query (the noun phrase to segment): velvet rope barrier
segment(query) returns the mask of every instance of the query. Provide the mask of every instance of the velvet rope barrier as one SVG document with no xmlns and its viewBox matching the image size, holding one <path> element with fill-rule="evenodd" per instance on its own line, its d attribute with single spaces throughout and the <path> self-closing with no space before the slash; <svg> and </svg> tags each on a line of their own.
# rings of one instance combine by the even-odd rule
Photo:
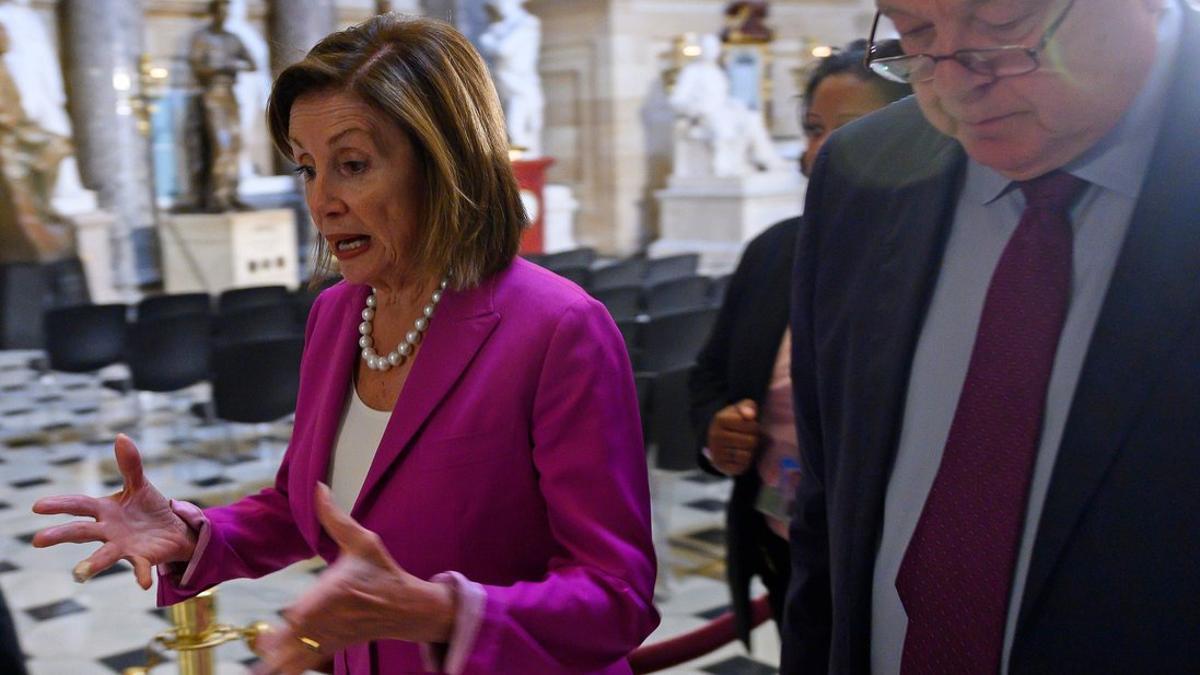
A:
<svg viewBox="0 0 1200 675">
<path fill-rule="evenodd" d="M 727 611 L 706 624 L 690 632 L 663 641 L 641 646 L 629 656 L 628 663 L 635 674 L 651 673 L 663 670 L 700 657 L 711 652 L 736 639 L 732 611 Z M 758 626 L 771 617 L 771 611 L 766 594 L 751 602 L 752 628 Z"/>
</svg>

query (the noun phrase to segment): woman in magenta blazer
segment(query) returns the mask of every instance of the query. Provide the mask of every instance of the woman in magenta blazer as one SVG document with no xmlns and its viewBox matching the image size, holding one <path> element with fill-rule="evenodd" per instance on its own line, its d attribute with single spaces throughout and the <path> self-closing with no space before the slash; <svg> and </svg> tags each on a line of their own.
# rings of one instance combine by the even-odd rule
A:
<svg viewBox="0 0 1200 675">
<path fill-rule="evenodd" d="M 92 517 L 41 531 L 33 543 L 105 542 L 74 570 L 82 581 L 123 558 L 132 561 L 140 584 L 150 587 L 150 567 L 159 566 L 159 604 L 175 603 L 230 578 L 261 576 L 317 554 L 331 565 L 285 613 L 287 623 L 259 641 L 265 661 L 276 670 L 293 674 L 333 658 L 336 672 L 628 673 L 624 658 L 658 623 L 652 600 L 655 569 L 649 523 L 647 476 L 631 370 L 620 335 L 603 307 L 570 282 L 515 257 L 525 216 L 510 168 L 503 119 L 484 64 L 463 37 L 443 23 L 385 15 L 328 37 L 276 81 L 268 113 L 277 146 L 297 163 L 327 260 L 333 255 L 345 280 L 319 296 L 309 316 L 293 435 L 274 487 L 227 506 L 205 509 L 164 498 L 143 476 L 139 456 L 130 439 L 119 437 L 115 452 L 126 486 L 110 498 L 52 497 L 38 501 L 33 510 Z"/>
</svg>

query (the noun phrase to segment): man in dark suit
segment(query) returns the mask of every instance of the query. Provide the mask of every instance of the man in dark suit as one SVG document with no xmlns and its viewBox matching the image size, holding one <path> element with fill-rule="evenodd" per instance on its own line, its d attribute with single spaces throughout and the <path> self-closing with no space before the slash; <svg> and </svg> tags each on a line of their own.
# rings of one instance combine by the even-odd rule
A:
<svg viewBox="0 0 1200 675">
<path fill-rule="evenodd" d="M 792 378 L 805 476 L 791 524 L 793 571 L 785 619 L 783 673 L 1200 672 L 1200 328 L 1200 10 L 1189 0 L 889 0 L 878 4 L 901 44 L 875 44 L 873 67 L 914 83 L 915 97 L 847 127 L 828 142 L 813 171 L 794 273 Z"/>
</svg>

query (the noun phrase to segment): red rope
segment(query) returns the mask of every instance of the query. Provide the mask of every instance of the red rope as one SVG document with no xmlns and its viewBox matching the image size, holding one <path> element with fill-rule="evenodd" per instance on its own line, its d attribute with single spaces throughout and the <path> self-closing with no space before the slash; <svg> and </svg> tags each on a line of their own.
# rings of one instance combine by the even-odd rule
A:
<svg viewBox="0 0 1200 675">
<path fill-rule="evenodd" d="M 732 611 L 727 611 L 708 623 L 690 632 L 652 644 L 641 646 L 630 655 L 628 662 L 635 674 L 651 673 L 663 670 L 700 657 L 714 651 L 736 639 Z M 752 628 L 760 625 L 772 615 L 766 594 L 751 602 Z"/>
</svg>

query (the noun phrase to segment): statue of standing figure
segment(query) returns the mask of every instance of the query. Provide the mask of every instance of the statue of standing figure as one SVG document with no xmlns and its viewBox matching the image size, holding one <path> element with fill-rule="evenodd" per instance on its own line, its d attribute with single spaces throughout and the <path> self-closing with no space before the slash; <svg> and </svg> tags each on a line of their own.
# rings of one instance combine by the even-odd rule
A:
<svg viewBox="0 0 1200 675">
<path fill-rule="evenodd" d="M 712 158 L 710 167 L 680 166 L 680 152 L 676 153 L 675 175 L 706 173 L 723 177 L 744 175 L 756 171 L 785 170 L 784 164 L 772 144 L 761 115 L 731 95 L 728 75 L 719 63 L 721 44 L 715 35 L 708 34 L 700 38 L 701 55 L 681 69 L 669 99 L 670 107 L 682 118 L 677 147 L 681 143 L 704 143 L 708 148 Z"/>
<path fill-rule="evenodd" d="M 528 157 L 540 157 L 542 153 L 541 136 L 543 125 L 544 100 L 538 68 L 541 34 L 540 21 L 522 7 L 524 0 L 485 0 L 484 6 L 492 22 L 478 38 L 478 47 L 487 60 L 505 113 L 510 145 L 523 151 Z"/>
<path fill-rule="evenodd" d="M 238 197 L 239 159 L 242 144 L 238 103 L 234 89 L 238 72 L 255 70 L 255 64 L 244 43 L 224 26 L 229 15 L 230 0 L 212 0 L 209 5 L 211 24 L 192 35 L 189 56 L 189 64 L 201 89 L 202 127 L 201 142 L 197 152 L 190 153 L 195 164 L 194 174 L 196 182 L 193 198 L 197 208 L 207 211 L 221 211 L 245 208 Z"/>
<path fill-rule="evenodd" d="M 22 103 L 20 91 L 3 58 L 10 48 L 9 33 L 0 23 L 0 206 L 0 262 L 29 261 L 49 261 L 68 256 L 74 249 L 71 225 L 51 207 L 51 198 L 57 181 L 59 164 L 74 150 L 66 137 L 49 131 L 28 117 Z"/>
</svg>

